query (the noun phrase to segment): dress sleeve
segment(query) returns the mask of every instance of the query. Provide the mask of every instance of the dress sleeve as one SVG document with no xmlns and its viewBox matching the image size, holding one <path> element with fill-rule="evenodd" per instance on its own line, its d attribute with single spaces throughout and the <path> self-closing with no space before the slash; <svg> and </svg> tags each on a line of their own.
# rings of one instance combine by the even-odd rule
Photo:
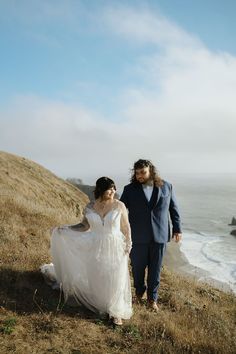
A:
<svg viewBox="0 0 236 354">
<path fill-rule="evenodd" d="M 132 247 L 131 230 L 129 222 L 127 210 L 125 206 L 122 202 L 119 203 L 121 210 L 121 220 L 120 225 L 121 231 L 124 235 L 126 240 L 126 246 L 125 251 L 126 253 L 130 253 Z"/>
</svg>

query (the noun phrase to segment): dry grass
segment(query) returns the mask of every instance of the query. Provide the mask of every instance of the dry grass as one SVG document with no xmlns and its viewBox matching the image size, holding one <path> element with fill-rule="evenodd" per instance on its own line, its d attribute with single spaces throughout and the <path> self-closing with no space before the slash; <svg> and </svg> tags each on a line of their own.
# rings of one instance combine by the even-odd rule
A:
<svg viewBox="0 0 236 354">
<path fill-rule="evenodd" d="M 35 163 L 24 158 L 2 152 L 0 152 L 0 193 L 1 197 L 0 204 L 1 211 L 0 218 L 1 260 L 3 266 L 10 265 L 12 269 L 18 269 L 22 266 L 23 270 L 35 270 L 42 262 L 48 259 L 48 253 L 50 234 L 50 229 L 55 225 L 75 222 L 81 218 L 83 207 L 87 203 L 88 199 L 85 195 L 72 185 L 57 177 L 49 171 Z"/>
<path fill-rule="evenodd" d="M 146 310 L 145 304 L 134 306 L 134 315 L 130 321 L 126 321 L 122 328 L 115 329 L 108 321 L 99 319 L 96 315 L 82 307 L 76 308 L 63 303 L 63 299 L 59 291 L 52 291 L 44 282 L 38 270 L 39 265 L 49 260 L 49 249 L 50 228 L 59 224 L 77 222 L 88 199 L 75 188 L 31 161 L 4 153 L 0 153 L 1 170 L 0 175 L 1 205 L 0 236 L 1 243 L 0 256 L 1 261 L 0 280 L 1 284 L 0 297 L 0 353 L 68 353 L 72 354 L 87 353 L 147 353 L 151 354 L 164 353 L 236 353 L 235 325 L 236 321 L 236 299 L 234 295 L 224 293 L 209 286 L 200 285 L 193 281 L 183 278 L 164 269 L 162 275 L 162 285 L 160 291 L 160 299 L 161 311 L 157 314 Z"/>
</svg>

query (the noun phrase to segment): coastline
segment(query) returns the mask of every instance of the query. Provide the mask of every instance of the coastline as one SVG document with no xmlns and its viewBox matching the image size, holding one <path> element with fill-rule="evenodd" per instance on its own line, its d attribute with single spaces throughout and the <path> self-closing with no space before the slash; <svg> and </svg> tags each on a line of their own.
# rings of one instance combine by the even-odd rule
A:
<svg viewBox="0 0 236 354">
<path fill-rule="evenodd" d="M 218 289 L 222 291 L 227 292 L 233 293 L 233 292 L 229 285 L 226 283 L 216 280 L 211 277 L 210 273 L 202 269 L 195 266 L 191 265 L 180 248 L 180 244 L 178 244 L 174 241 L 172 241 L 167 244 L 167 247 L 163 262 L 163 265 L 171 271 L 185 277 L 188 277 L 199 283 L 203 284 L 205 283 Z"/>
</svg>

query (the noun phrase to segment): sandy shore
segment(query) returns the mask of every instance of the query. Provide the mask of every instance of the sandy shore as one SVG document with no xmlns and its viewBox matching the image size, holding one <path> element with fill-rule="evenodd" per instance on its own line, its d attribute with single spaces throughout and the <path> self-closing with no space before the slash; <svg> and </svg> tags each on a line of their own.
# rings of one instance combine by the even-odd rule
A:
<svg viewBox="0 0 236 354">
<path fill-rule="evenodd" d="M 166 252 L 164 258 L 164 264 L 170 271 L 175 272 L 183 276 L 190 277 L 194 279 L 195 281 L 200 282 L 206 283 L 211 285 L 214 287 L 226 292 L 230 292 L 232 291 L 227 283 L 220 282 L 211 278 L 209 272 L 203 270 L 190 264 L 185 256 L 183 252 L 181 252 L 180 247 L 176 242 L 172 241 L 172 242 L 168 243 Z"/>
</svg>

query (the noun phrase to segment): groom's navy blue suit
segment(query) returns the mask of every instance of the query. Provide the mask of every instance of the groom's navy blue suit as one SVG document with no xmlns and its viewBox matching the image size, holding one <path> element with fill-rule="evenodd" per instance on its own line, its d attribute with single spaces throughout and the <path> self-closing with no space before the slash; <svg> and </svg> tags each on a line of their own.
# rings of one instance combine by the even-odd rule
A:
<svg viewBox="0 0 236 354">
<path fill-rule="evenodd" d="M 147 200 L 141 183 L 135 182 L 125 186 L 120 200 L 125 204 L 129 212 L 129 217 L 133 246 L 131 252 L 131 262 L 135 288 L 137 295 L 142 296 L 146 289 L 144 281 L 145 273 L 145 269 L 148 265 L 147 292 L 148 300 L 157 300 L 158 295 L 157 293 L 160 281 L 160 275 L 163 257 L 165 249 L 166 243 L 170 241 L 172 233 L 181 233 L 181 222 L 176 200 L 171 184 L 163 180 L 163 185 L 159 187 L 154 186 L 150 201 Z M 171 231 L 170 219 L 172 224 L 172 229 Z"/>
</svg>

